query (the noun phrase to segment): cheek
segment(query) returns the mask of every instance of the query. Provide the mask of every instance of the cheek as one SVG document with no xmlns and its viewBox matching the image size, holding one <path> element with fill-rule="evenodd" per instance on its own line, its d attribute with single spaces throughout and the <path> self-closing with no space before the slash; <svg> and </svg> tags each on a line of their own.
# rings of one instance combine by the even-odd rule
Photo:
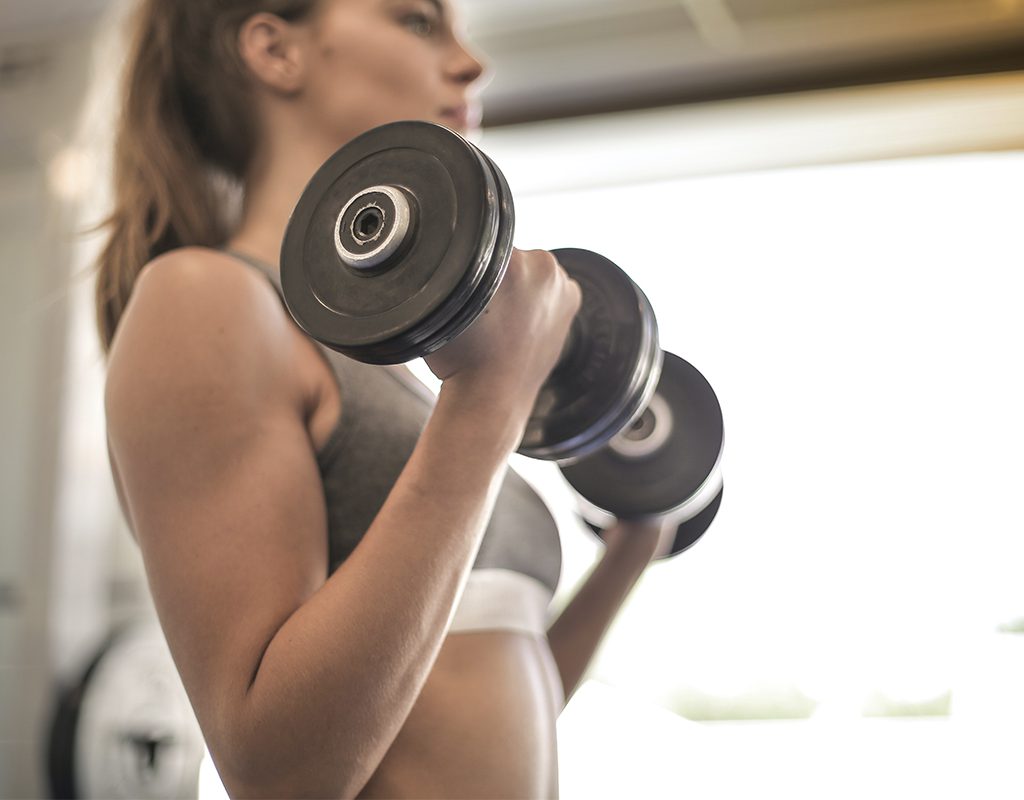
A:
<svg viewBox="0 0 1024 800">
<path fill-rule="evenodd" d="M 331 106 L 348 113 L 367 104 L 381 108 L 390 103 L 418 102 L 430 105 L 432 80 L 437 70 L 434 57 L 427 44 L 420 42 L 397 26 L 377 22 L 371 25 L 335 27 L 330 38 L 323 41 L 318 51 L 318 84 L 328 96 Z"/>
</svg>

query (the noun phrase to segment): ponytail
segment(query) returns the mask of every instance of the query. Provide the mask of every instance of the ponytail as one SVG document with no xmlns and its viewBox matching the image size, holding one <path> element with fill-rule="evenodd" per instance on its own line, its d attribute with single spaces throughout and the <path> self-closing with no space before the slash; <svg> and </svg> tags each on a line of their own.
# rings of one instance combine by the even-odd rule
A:
<svg viewBox="0 0 1024 800">
<path fill-rule="evenodd" d="M 97 263 L 96 308 L 99 336 L 106 353 L 142 267 L 155 257 L 180 246 L 219 246 L 230 236 L 232 222 L 228 213 L 230 185 L 240 186 L 255 147 L 255 121 L 247 93 L 245 75 L 236 47 L 238 31 L 245 19 L 262 9 L 292 20 L 306 14 L 315 1 L 281 0 L 143 0 L 132 20 L 130 47 L 123 82 L 123 104 L 116 134 L 113 167 L 113 210 L 102 224 L 109 232 Z"/>
</svg>

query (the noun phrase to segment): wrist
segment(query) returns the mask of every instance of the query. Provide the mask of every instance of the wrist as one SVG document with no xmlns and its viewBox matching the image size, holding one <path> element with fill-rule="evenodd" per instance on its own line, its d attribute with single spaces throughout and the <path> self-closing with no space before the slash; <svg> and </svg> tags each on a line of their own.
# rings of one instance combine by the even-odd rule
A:
<svg viewBox="0 0 1024 800">
<path fill-rule="evenodd" d="M 463 423 L 479 428 L 485 435 L 494 436 L 511 452 L 515 450 L 521 442 L 532 405 L 517 394 L 506 390 L 499 383 L 457 375 L 443 381 L 438 397 L 438 409 L 451 413 Z"/>
<path fill-rule="evenodd" d="M 661 520 L 640 521 L 628 520 L 619 520 L 601 535 L 606 547 L 606 556 L 640 571 L 644 570 L 659 553 L 667 533 Z"/>
</svg>

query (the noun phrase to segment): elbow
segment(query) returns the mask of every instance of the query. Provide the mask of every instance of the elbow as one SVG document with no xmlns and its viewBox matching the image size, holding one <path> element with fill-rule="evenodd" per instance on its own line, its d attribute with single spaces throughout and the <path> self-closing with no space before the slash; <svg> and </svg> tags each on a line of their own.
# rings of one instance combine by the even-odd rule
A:
<svg viewBox="0 0 1024 800">
<path fill-rule="evenodd" d="M 267 680 L 254 686 L 240 701 L 221 708 L 215 737 L 207 743 L 224 785 L 231 797 L 316 798 L 356 797 L 373 776 L 405 719 L 392 704 L 386 703 L 375 693 L 333 695 L 329 701 L 311 702 L 305 682 Z"/>
<path fill-rule="evenodd" d="M 210 753 L 227 794 L 232 798 L 347 798 L 355 798 L 373 773 L 347 762 L 342 754 L 333 755 L 324 751 L 323 742 L 311 741 L 293 741 L 284 746 L 280 732 L 270 737 L 247 735 L 236 728 L 233 733 L 221 738 L 221 747 L 215 749 L 212 743 L 208 743 Z"/>
<path fill-rule="evenodd" d="M 281 800 L 285 798 L 355 798 L 365 782 L 349 780 L 333 771 L 329 776 L 325 775 L 322 763 L 315 768 L 298 768 L 281 760 L 257 765 L 251 764 L 243 767 L 236 764 L 219 765 L 214 757 L 222 783 L 230 798 L 251 798 L 255 800 L 262 798 Z"/>
</svg>

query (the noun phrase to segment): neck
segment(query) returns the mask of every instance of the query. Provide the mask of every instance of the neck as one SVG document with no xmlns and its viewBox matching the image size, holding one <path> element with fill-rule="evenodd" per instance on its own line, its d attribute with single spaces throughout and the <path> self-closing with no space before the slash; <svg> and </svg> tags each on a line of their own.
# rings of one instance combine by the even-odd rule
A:
<svg viewBox="0 0 1024 800">
<path fill-rule="evenodd" d="M 245 182 L 245 197 L 240 223 L 227 243 L 230 248 L 243 252 L 278 269 L 281 246 L 290 215 L 303 190 L 314 173 L 334 151 L 334 147 L 325 144 L 313 147 L 294 147 L 276 152 L 264 152 L 254 159 Z"/>
</svg>

